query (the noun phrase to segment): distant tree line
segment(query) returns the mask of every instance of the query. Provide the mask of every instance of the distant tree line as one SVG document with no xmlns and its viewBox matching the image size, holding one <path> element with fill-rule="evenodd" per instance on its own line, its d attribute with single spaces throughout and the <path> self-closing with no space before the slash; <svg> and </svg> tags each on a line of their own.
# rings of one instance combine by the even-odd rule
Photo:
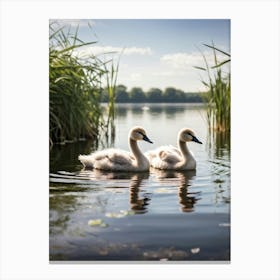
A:
<svg viewBox="0 0 280 280">
<path fill-rule="evenodd" d="M 168 87 L 163 91 L 158 88 L 152 88 L 145 93 L 140 87 L 135 87 L 128 91 L 126 86 L 122 85 L 118 85 L 116 88 L 115 102 L 120 103 L 145 103 L 143 102 L 152 103 L 181 103 L 185 102 L 194 103 L 202 102 L 202 93 L 185 92 L 181 90 L 172 87 Z M 108 94 L 105 89 L 102 95 L 102 102 L 108 102 Z"/>
</svg>

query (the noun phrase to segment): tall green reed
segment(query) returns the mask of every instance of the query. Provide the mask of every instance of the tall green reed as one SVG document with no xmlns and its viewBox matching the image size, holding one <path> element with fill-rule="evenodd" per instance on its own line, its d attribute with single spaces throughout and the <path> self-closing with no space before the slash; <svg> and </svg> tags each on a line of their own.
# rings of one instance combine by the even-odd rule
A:
<svg viewBox="0 0 280 280">
<path fill-rule="evenodd" d="M 230 54 L 227 53 L 215 47 L 213 42 L 212 45 L 203 44 L 205 46 L 213 50 L 214 65 L 210 67 L 205 55 L 201 51 L 205 65 L 205 67 L 201 67 L 195 66 L 195 68 L 203 71 L 207 73 L 207 81 L 202 80 L 203 85 L 207 88 L 206 92 L 204 96 L 207 106 L 207 120 L 209 129 L 213 129 L 221 132 L 226 131 L 230 131 L 230 127 L 231 105 L 231 87 L 230 70 L 227 74 L 222 71 L 222 66 L 230 62 Z M 219 62 L 217 58 L 217 52 L 221 54 L 227 58 Z"/>
<path fill-rule="evenodd" d="M 106 66 L 106 62 L 95 56 L 91 55 L 80 55 L 79 52 L 85 46 L 94 44 L 97 42 L 84 42 L 78 38 L 78 26 L 74 32 L 69 27 L 66 31 L 65 27 L 58 28 L 56 22 L 50 24 L 49 47 L 49 127 L 50 131 L 49 135 L 51 144 L 57 142 L 63 143 L 66 141 L 74 141 L 83 138 L 97 138 L 101 130 L 106 130 L 106 126 L 107 122 L 100 104 L 102 91 L 102 79 L 105 75 L 109 75 Z M 107 118 L 115 117 L 112 115 Z"/>
<path fill-rule="evenodd" d="M 106 88 L 108 96 L 108 106 L 107 123 L 107 127 L 110 128 L 110 133 L 113 138 L 114 138 L 115 134 L 115 125 L 114 127 L 115 111 L 116 92 L 117 74 L 118 76 L 119 64 L 119 60 L 115 66 L 114 61 L 111 61 L 110 69 L 109 71 L 106 66 L 106 70 Z M 108 135 L 109 130 L 106 134 Z"/>
</svg>

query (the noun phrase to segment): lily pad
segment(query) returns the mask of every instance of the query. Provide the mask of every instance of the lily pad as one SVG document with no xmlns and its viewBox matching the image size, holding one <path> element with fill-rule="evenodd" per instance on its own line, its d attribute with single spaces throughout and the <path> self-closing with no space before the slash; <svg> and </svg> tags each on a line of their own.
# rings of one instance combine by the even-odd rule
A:
<svg viewBox="0 0 280 280">
<path fill-rule="evenodd" d="M 134 215 L 135 213 L 134 211 L 130 210 L 121 210 L 118 212 L 110 212 L 105 214 L 106 217 L 113 218 L 122 218 L 128 216 Z"/>
<path fill-rule="evenodd" d="M 105 228 L 103 227 L 108 227 L 108 223 L 107 225 L 106 223 L 101 220 L 103 219 L 93 219 L 88 221 L 88 225 L 93 227 L 97 227 L 97 226 L 101 227 Z"/>
<path fill-rule="evenodd" d="M 173 193 L 174 191 L 167 188 L 159 188 L 155 190 L 155 193 Z"/>
</svg>

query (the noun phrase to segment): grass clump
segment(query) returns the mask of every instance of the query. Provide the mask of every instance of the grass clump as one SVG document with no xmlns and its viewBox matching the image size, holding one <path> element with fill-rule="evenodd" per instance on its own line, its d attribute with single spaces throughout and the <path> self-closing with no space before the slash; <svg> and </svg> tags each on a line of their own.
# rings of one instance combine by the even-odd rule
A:
<svg viewBox="0 0 280 280">
<path fill-rule="evenodd" d="M 97 42 L 84 42 L 78 38 L 78 26 L 73 32 L 71 28 L 59 27 L 56 22 L 51 22 L 49 28 L 50 28 L 49 43 L 49 131 L 50 143 L 64 143 L 67 141 L 75 141 L 81 138 L 97 138 L 101 130 L 106 129 L 108 120 L 105 119 L 100 103 L 103 90 L 102 87 L 102 82 L 109 74 L 106 66 L 106 62 L 93 55 L 86 55 L 82 56 L 80 51 L 86 46 L 94 44 Z M 115 99 L 111 98 L 109 102 L 111 107 Z M 108 118 L 111 119 L 115 116 L 111 114 Z"/>
<path fill-rule="evenodd" d="M 194 67 L 207 73 L 207 80 L 202 80 L 202 84 L 203 83 L 207 90 L 205 94 L 204 99 L 207 105 L 207 120 L 209 129 L 213 129 L 220 132 L 230 131 L 230 127 L 231 105 L 231 94 L 230 71 L 227 73 L 222 72 L 222 66 L 230 62 L 230 54 L 227 53 L 215 47 L 213 43 L 210 45 L 205 44 L 203 45 L 213 50 L 214 64 L 213 66 L 209 66 L 209 64 L 204 54 L 202 52 L 203 60 L 204 58 L 205 67 L 200 67 L 196 66 Z M 219 62 L 217 58 L 217 53 L 221 54 L 227 58 Z"/>
</svg>

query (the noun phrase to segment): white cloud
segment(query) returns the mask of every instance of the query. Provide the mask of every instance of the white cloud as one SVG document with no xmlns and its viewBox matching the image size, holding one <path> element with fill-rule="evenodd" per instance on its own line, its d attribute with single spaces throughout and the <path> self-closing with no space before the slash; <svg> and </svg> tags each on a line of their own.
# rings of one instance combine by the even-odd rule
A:
<svg viewBox="0 0 280 280">
<path fill-rule="evenodd" d="M 170 71 L 162 71 L 152 72 L 151 75 L 157 77 L 171 77 L 178 76 L 176 77 L 181 76 L 185 76 L 185 73 L 183 72 L 178 71 L 174 70 Z"/>
<path fill-rule="evenodd" d="M 161 57 L 160 60 L 162 64 L 169 66 L 174 69 L 179 70 L 189 70 L 194 69 L 194 66 L 205 67 L 205 63 L 202 54 L 199 52 L 194 52 L 190 53 L 178 53 L 166 54 Z M 214 60 L 213 53 L 209 51 L 203 53 L 206 59 L 210 66 L 214 66 Z M 217 53 L 217 57 L 220 62 L 226 59 L 225 58 L 225 57 Z"/>
<path fill-rule="evenodd" d="M 132 47 L 128 48 L 124 48 L 124 54 L 127 55 L 135 54 L 144 55 L 151 55 L 152 53 L 152 51 L 150 47 L 143 48 L 135 47 Z"/>
<path fill-rule="evenodd" d="M 185 69 L 190 66 L 190 64 L 194 65 L 193 63 L 197 61 L 197 57 L 193 56 L 195 55 L 184 53 L 172 53 L 174 54 L 169 54 L 163 55 L 160 59 L 161 63 L 162 63 L 176 69 Z"/>
<path fill-rule="evenodd" d="M 152 50 L 148 47 L 144 48 L 136 47 L 131 47 L 125 48 L 109 46 L 90 46 L 79 49 L 78 48 L 75 52 L 76 55 L 81 56 L 96 55 L 112 53 L 120 54 L 125 55 L 150 55 L 152 54 Z"/>
<path fill-rule="evenodd" d="M 206 68 L 205 62 L 201 53 L 199 52 L 193 52 L 191 53 L 174 53 L 163 55 L 160 59 L 161 64 L 163 65 L 165 69 L 168 68 L 168 70 L 163 72 L 159 72 L 155 73 L 159 78 L 164 76 L 171 81 L 177 84 L 181 83 L 182 89 L 185 82 L 187 89 L 189 90 L 197 91 L 200 90 L 205 90 L 205 85 L 204 87 L 201 81 L 208 81 L 209 77 L 206 71 L 202 71 L 194 68 L 196 66 Z M 210 68 L 215 64 L 214 61 L 213 51 L 205 51 L 203 53 L 208 64 Z M 217 54 L 218 63 L 224 61 L 227 57 L 218 53 Z M 229 65 L 225 65 L 221 67 L 224 74 L 228 73 L 229 69 Z M 210 71 L 211 78 L 213 79 L 214 71 Z M 184 82 L 182 81 L 180 83 L 180 79 L 184 80 Z"/>
</svg>

